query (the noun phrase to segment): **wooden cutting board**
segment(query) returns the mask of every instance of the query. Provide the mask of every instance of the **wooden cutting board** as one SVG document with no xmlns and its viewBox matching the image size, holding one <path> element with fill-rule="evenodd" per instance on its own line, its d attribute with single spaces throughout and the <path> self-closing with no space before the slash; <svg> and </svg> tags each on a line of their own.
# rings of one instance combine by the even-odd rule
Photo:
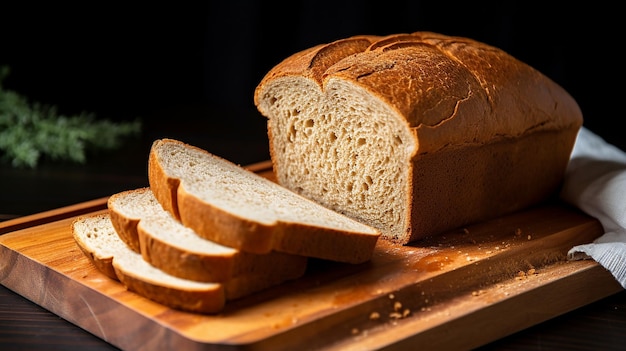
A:
<svg viewBox="0 0 626 351">
<path fill-rule="evenodd" d="M 603 233 L 598 221 L 564 205 L 548 205 L 471 226 L 407 246 L 399 246 L 380 241 L 370 262 L 358 266 L 312 259 L 305 277 L 227 304 L 225 310 L 218 315 L 200 315 L 173 310 L 138 296 L 96 270 L 75 244 L 70 231 L 70 224 L 76 216 L 105 211 L 107 198 L 103 198 L 59 209 L 0 223 L 0 258 L 0 283 L 37 304 L 124 350 L 184 349 L 189 350 L 288 350 L 297 348 L 331 350 L 403 349 L 423 345 L 433 349 L 469 349 L 477 347 L 623 290 L 610 273 L 593 261 L 566 261 L 566 253 L 574 245 L 590 242 Z M 250 168 L 271 179 L 271 170 L 266 162 Z"/>
</svg>

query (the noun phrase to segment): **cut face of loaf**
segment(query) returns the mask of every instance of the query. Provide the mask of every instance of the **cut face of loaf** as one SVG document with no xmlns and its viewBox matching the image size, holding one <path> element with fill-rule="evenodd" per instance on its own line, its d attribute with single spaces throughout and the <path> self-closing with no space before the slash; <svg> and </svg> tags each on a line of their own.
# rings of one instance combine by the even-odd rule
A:
<svg viewBox="0 0 626 351">
<path fill-rule="evenodd" d="M 361 263 L 370 260 L 380 234 L 377 230 L 326 208 L 252 172 L 199 148 L 171 139 L 163 139 L 154 141 L 150 152 L 148 169 L 150 188 L 161 205 L 187 227 L 192 229 L 201 237 L 249 253 L 266 254 L 272 251 L 349 263 Z"/>
<path fill-rule="evenodd" d="M 121 239 L 136 251 L 141 253 L 144 260 L 156 267 L 176 277 L 205 282 L 220 282 L 229 280 L 235 277 L 254 274 L 264 276 L 266 285 L 269 286 L 302 276 L 306 269 L 307 257 L 274 252 L 260 255 L 248 253 L 224 246 L 198 236 L 193 230 L 183 225 L 162 208 L 149 188 L 141 188 L 117 193 L 109 197 L 108 206 L 111 221 Z"/>
<path fill-rule="evenodd" d="M 268 120 L 271 157 L 279 184 L 335 210 L 379 229 L 385 238 L 401 244 L 528 207 L 545 200 L 555 193 L 561 182 L 577 132 L 582 124 L 582 113 L 573 98 L 559 86 L 536 70 L 496 48 L 466 38 L 450 37 L 434 33 L 420 32 L 383 37 L 358 36 L 314 47 L 290 56 L 267 73 L 255 91 L 255 105 Z"/>
</svg>

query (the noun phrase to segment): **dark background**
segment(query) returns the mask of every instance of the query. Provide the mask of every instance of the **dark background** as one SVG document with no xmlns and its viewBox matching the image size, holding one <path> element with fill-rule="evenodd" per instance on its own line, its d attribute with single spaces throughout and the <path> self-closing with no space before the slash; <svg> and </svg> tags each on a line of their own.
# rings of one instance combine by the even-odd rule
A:
<svg viewBox="0 0 626 351">
<path fill-rule="evenodd" d="M 583 6 L 560 7 L 532 1 L 474 2 L 452 3 L 444 1 L 388 1 L 374 2 L 321 0 L 317 1 L 291 1 L 281 5 L 270 1 L 180 2 L 153 2 L 148 5 L 129 2 L 84 2 L 63 6 L 49 2 L 14 2 L 0 6 L 0 65 L 10 65 L 11 73 L 3 85 L 36 101 L 57 106 L 62 113 L 94 112 L 98 117 L 117 120 L 143 119 L 149 138 L 175 135 L 177 124 L 197 123 L 197 135 L 187 142 L 202 144 L 203 137 L 241 138 L 263 142 L 266 137 L 264 120 L 253 106 L 253 89 L 271 67 L 290 54 L 316 44 L 358 34 L 389 34 L 425 30 L 470 37 L 499 47 L 538 69 L 568 90 L 582 107 L 586 127 L 625 150 L 626 140 L 620 130 L 622 78 L 618 9 L 597 2 Z M 248 162 L 265 158 L 267 149 L 250 142 L 251 152 Z M 210 150 L 228 158 L 228 150 Z M 212 134 L 213 126 L 220 126 L 218 137 Z"/>
<path fill-rule="evenodd" d="M 74 2 L 69 6 L 50 2 L 4 1 L 0 6 L 0 65 L 9 65 L 12 71 L 3 85 L 36 101 L 57 106 L 64 115 L 91 111 L 101 118 L 122 121 L 142 118 L 145 130 L 142 140 L 129 143 L 127 148 L 92 159 L 88 165 L 47 164 L 35 170 L 15 169 L 0 163 L 0 220 L 68 206 L 148 184 L 145 163 L 150 140 L 161 137 L 177 137 L 242 164 L 268 159 L 265 121 L 253 105 L 253 89 L 269 69 L 290 54 L 313 45 L 358 34 L 390 34 L 425 30 L 470 37 L 503 49 L 535 67 L 567 89 L 581 106 L 587 127 L 626 151 L 621 109 L 623 88 L 622 20 L 618 2 L 565 2 L 562 8 L 549 1 L 452 2 L 448 1 L 303 1 L 228 1 L 219 2 Z M 623 349 L 625 298 L 621 293 L 495 342 L 481 350 Z M 31 303 L 5 288 L 0 286 L 0 349 L 70 349 L 111 350 L 112 346 Z"/>
</svg>

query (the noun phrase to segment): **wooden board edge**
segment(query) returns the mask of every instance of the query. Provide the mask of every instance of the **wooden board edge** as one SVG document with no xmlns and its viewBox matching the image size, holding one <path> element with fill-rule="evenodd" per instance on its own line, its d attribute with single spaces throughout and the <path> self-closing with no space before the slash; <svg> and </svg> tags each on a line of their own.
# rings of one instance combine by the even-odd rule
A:
<svg viewBox="0 0 626 351">
<path fill-rule="evenodd" d="M 499 300 L 488 306 L 476 306 L 468 313 L 456 316 L 451 320 L 447 316 L 444 322 L 423 330 L 423 318 L 429 318 L 428 314 L 455 313 L 454 311 L 467 310 L 467 299 L 455 299 L 441 302 L 428 311 L 410 318 L 389 321 L 384 325 L 350 334 L 330 345 L 322 345 L 321 350 L 400 350 L 421 345 L 441 349 L 471 349 L 506 336 L 621 291 L 621 287 L 607 270 L 594 261 L 558 262 L 543 269 L 541 280 L 528 284 L 524 290 Z M 117 347 L 126 350 L 148 350 L 159 345 L 137 340 L 129 336 L 151 330 L 160 336 L 157 340 L 168 340 L 175 345 L 191 349 L 200 349 L 210 346 L 200 340 L 192 340 L 169 328 L 155 328 L 155 323 L 138 311 L 116 301 L 114 297 L 109 297 L 106 302 L 96 306 L 88 304 L 89 296 L 101 293 L 79 282 L 68 279 L 60 272 L 42 270 L 40 264 L 12 249 L 0 244 L 0 268 L 7 265 L 27 265 L 26 269 L 34 274 L 33 279 L 45 280 L 46 291 L 30 291 L 27 284 L 20 284 L 21 277 L 10 275 L 10 269 L 1 269 L 0 283 L 31 301 L 42 301 L 41 306 Z M 239 344 L 240 348 L 253 347 L 283 349 L 285 337 L 291 340 L 292 336 L 287 333 L 247 345 Z M 506 285 L 519 284 L 513 280 L 507 283 L 498 283 L 494 290 L 507 289 Z M 235 345 L 224 345 L 210 344 L 216 350 L 232 349 Z M 119 320 L 120 316 L 128 322 L 121 326 L 116 323 L 107 323 L 107 319 Z M 517 315 L 517 318 L 499 319 L 493 315 Z M 520 309 L 520 299 L 529 303 L 524 308 Z M 471 340 L 471 343 L 460 343 L 460 340 Z M 129 338 L 118 337 L 127 333 Z M 480 299 L 473 301 L 480 305 Z"/>
<path fill-rule="evenodd" d="M 84 202 L 38 213 L 30 215 L 19 217 L 6 221 L 0 222 L 0 235 L 19 230 L 75 216 L 92 212 L 106 208 L 108 199 L 108 196 Z"/>
<path fill-rule="evenodd" d="M 208 345 L 200 341 L 192 340 L 173 329 L 155 322 L 146 314 L 118 300 L 115 293 L 108 295 L 81 282 L 67 277 L 64 273 L 53 269 L 46 269 L 40 262 L 4 245 L 0 241 L 0 284 L 52 313 L 118 348 L 125 350 L 149 351 L 163 348 L 163 341 L 183 350 L 203 349 Z M 32 289 L 29 280 L 38 280 L 47 289 Z M 28 280 L 24 279 L 23 275 L 11 273 L 13 272 L 28 271 L 30 275 Z M 128 294 L 125 288 L 120 284 L 118 294 Z M 137 338 L 136 335 L 152 335 L 152 338 Z M 220 345 L 211 345 L 219 350 Z M 156 302 L 146 301 L 148 303 L 158 305 Z M 91 303 L 98 300 L 97 304 Z"/>
<path fill-rule="evenodd" d="M 518 293 L 499 299 L 494 298 L 494 302 L 487 307 L 481 306 L 480 298 L 473 301 L 476 305 L 469 313 L 456 315 L 452 320 L 446 319 L 445 323 L 434 322 L 433 327 L 417 332 L 421 320 L 408 318 L 393 322 L 393 334 L 382 328 L 367 330 L 365 334 L 360 333 L 328 347 L 326 351 L 377 350 L 401 350 L 414 349 L 420 346 L 430 349 L 447 350 L 471 350 L 551 319 L 622 291 L 622 287 L 607 270 L 594 260 L 558 262 L 542 269 L 542 275 L 546 276 Z M 457 310 L 467 309 L 467 302 L 472 303 L 472 298 L 461 301 L 448 301 L 433 307 L 428 313 L 443 315 L 454 315 Z M 485 290 L 480 294 L 494 294 L 513 285 L 520 285 L 515 280 L 499 283 Z M 498 318 L 498 316 L 507 316 L 507 318 Z"/>
</svg>

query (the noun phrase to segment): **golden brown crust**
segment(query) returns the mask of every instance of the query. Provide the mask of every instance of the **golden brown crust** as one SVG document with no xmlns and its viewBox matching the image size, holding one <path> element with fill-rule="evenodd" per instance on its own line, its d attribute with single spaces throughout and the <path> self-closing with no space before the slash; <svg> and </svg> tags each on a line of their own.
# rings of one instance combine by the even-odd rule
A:
<svg viewBox="0 0 626 351">
<path fill-rule="evenodd" d="M 75 227 L 78 223 L 84 220 L 85 216 L 79 216 L 72 221 L 71 228 L 72 235 L 75 242 L 79 248 L 83 253 L 92 263 L 97 269 L 111 279 L 118 280 L 118 279 L 112 264 L 113 259 L 113 255 L 101 256 L 103 255 L 97 255 L 83 239 L 79 234 Z M 106 217 L 106 214 L 94 214 L 95 218 L 102 217 Z"/>
<path fill-rule="evenodd" d="M 142 257 L 148 262 L 167 273 L 174 276 L 195 281 L 208 282 L 225 282 L 237 279 L 241 285 L 251 281 L 250 286 L 260 286 L 267 287 L 270 281 L 282 281 L 295 278 L 303 274 L 307 264 L 307 257 L 280 253 L 272 251 L 266 254 L 256 254 L 234 250 L 226 253 L 192 252 L 163 241 L 147 232 L 140 222 L 138 229 Z M 261 277 L 260 283 L 256 283 L 255 276 Z M 252 290 L 241 290 L 245 294 Z"/>
<path fill-rule="evenodd" d="M 140 222 L 138 229 L 142 258 L 151 264 L 169 274 L 180 278 L 204 282 L 221 282 L 230 279 L 233 275 L 233 255 L 223 254 L 215 254 L 215 255 L 195 253 L 173 246 L 169 243 L 160 240 L 151 235 L 143 229 Z"/>
<path fill-rule="evenodd" d="M 95 267 L 99 271 L 108 277 L 114 280 L 119 280 L 112 265 L 113 257 L 96 257 L 93 252 L 86 248 L 83 243 L 79 238 L 75 236 L 75 240 L 79 248 Z"/>
<path fill-rule="evenodd" d="M 306 266 L 302 264 L 289 264 L 285 262 L 287 265 L 282 269 L 280 273 L 273 274 L 257 273 L 252 273 L 244 275 L 236 276 L 223 283 L 224 287 L 226 300 L 229 301 L 241 298 L 251 294 L 249 292 L 254 292 L 277 286 L 287 281 L 301 277 L 306 272 Z"/>
<path fill-rule="evenodd" d="M 379 37 L 375 36 L 356 36 L 351 38 L 343 39 L 337 41 L 329 44 L 316 46 L 302 51 L 292 55 L 281 62 L 268 72 L 256 90 L 254 97 L 254 101 L 258 106 L 260 97 L 258 94 L 261 89 L 263 82 L 291 75 L 304 76 L 314 80 L 321 85 L 326 70 L 340 60 L 348 56 L 356 54 L 365 50 Z"/>
<path fill-rule="evenodd" d="M 127 289 L 136 293 L 144 297 L 169 307 L 191 312 L 210 314 L 217 313 L 223 310 L 226 300 L 225 295 L 224 286 L 220 284 L 212 284 L 210 288 L 195 290 L 184 290 L 177 288 L 172 288 L 157 282 L 153 283 L 144 279 L 143 277 L 136 277 L 117 267 L 114 262 L 113 266 L 120 281 Z"/>
<path fill-rule="evenodd" d="M 254 99 L 258 107 L 266 83 L 279 78 L 289 76 L 307 77 L 317 82 L 322 91 L 330 78 L 350 81 L 364 88 L 398 111 L 415 130 L 419 145 L 418 153 L 432 152 L 444 147 L 462 147 L 466 144 L 487 143 L 496 139 L 516 137 L 537 130 L 556 130 L 582 125 L 582 113 L 573 98 L 554 82 L 531 67 L 499 49 L 468 38 L 454 37 L 428 32 L 415 32 L 384 37 L 362 36 L 344 39 L 296 53 L 271 69 L 256 88 Z M 366 49 L 362 42 L 368 40 L 373 42 Z M 444 84 L 445 88 L 429 89 Z"/>
<path fill-rule="evenodd" d="M 202 237 L 219 243 L 225 246 L 236 248 L 243 251 L 256 254 L 269 254 L 273 249 L 273 240 L 275 233 L 276 222 L 268 225 L 237 216 L 205 202 L 200 199 L 193 194 L 187 192 L 181 185 L 178 192 L 178 210 L 182 223 L 195 231 Z"/>
<path fill-rule="evenodd" d="M 173 178 L 169 178 L 166 174 L 157 158 L 157 155 L 150 151 L 148 159 L 148 179 L 150 188 L 160 204 L 166 210 L 172 214 L 176 219 L 180 220 L 180 215 L 178 211 L 177 193 L 180 181 L 179 179 Z M 159 140 L 155 140 L 153 143 L 152 148 L 156 148 L 163 141 Z"/>
<path fill-rule="evenodd" d="M 140 247 L 139 236 L 137 229 L 140 219 L 138 218 L 130 218 L 119 213 L 112 204 L 115 200 L 115 198 L 120 194 L 115 194 L 110 196 L 107 205 L 111 222 L 119 237 L 123 241 L 135 252 L 141 252 Z"/>
</svg>

